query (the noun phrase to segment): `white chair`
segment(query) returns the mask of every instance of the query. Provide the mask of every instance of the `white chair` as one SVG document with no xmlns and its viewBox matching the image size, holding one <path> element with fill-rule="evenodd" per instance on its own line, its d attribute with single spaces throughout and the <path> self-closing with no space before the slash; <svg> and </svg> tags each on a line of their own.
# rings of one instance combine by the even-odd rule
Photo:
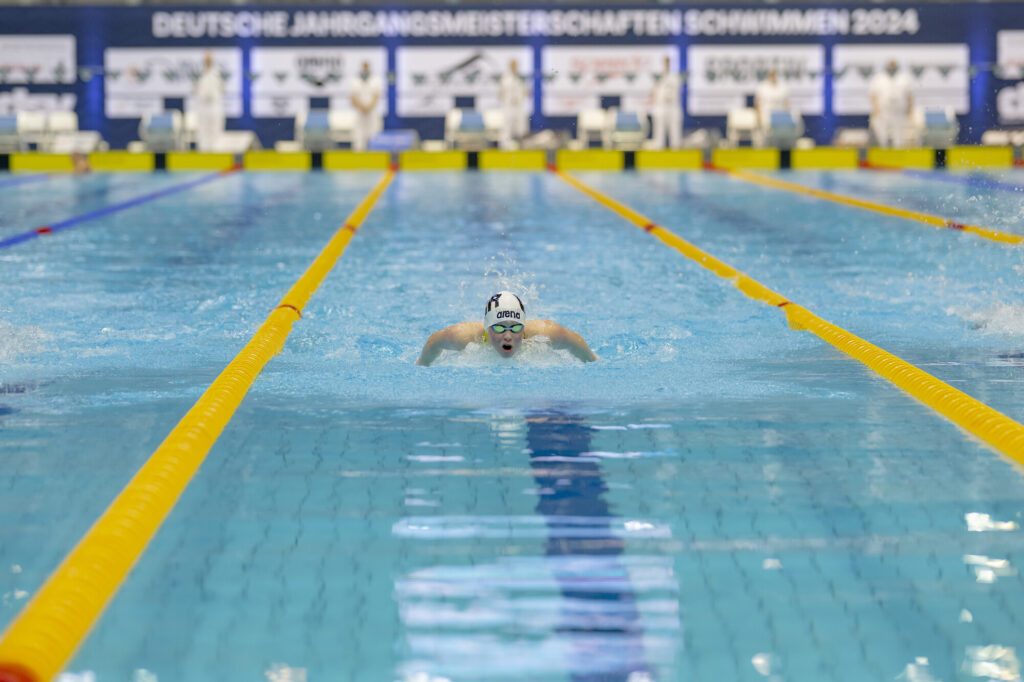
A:
<svg viewBox="0 0 1024 682">
<path fill-rule="evenodd" d="M 593 140 L 597 140 L 604 144 L 607 128 L 607 115 L 604 109 L 585 109 L 580 111 L 577 117 L 577 145 L 581 148 L 585 149 L 590 147 Z"/>
<path fill-rule="evenodd" d="M 939 148 L 947 148 L 955 144 L 959 133 L 959 124 L 952 107 L 946 107 L 942 109 L 915 107 L 911 115 L 911 124 L 914 134 L 911 138 L 921 146 Z"/>
<path fill-rule="evenodd" d="M 753 144 L 759 130 L 759 123 L 756 109 L 749 107 L 738 107 L 730 110 L 727 115 L 726 126 L 726 137 L 731 146 L 739 146 L 741 142 L 748 142 Z"/>
<path fill-rule="evenodd" d="M 331 139 L 334 144 L 339 144 L 346 143 L 350 146 L 354 144 L 356 130 L 358 123 L 358 115 L 356 111 L 351 109 L 331 109 L 328 115 L 328 123 Z"/>
<path fill-rule="evenodd" d="M 194 111 L 186 111 L 183 116 L 182 143 L 185 149 L 192 149 L 196 143 L 198 126 L 198 114 Z"/>
<path fill-rule="evenodd" d="M 836 131 L 832 142 L 833 146 L 842 147 L 866 148 L 872 145 L 872 134 L 869 128 L 841 128 Z"/>
<path fill-rule="evenodd" d="M 166 110 L 155 114 L 145 114 L 140 121 L 139 132 L 140 138 L 149 151 L 164 152 L 183 149 L 183 118 L 181 112 L 177 110 Z"/>
<path fill-rule="evenodd" d="M 633 150 L 640 149 L 646 139 L 648 131 L 646 116 L 641 116 L 634 112 L 611 108 L 606 112 L 606 129 L 603 143 L 606 148 Z"/>
<path fill-rule="evenodd" d="M 504 112 L 500 109 L 483 110 L 483 116 L 486 138 L 488 142 L 497 145 L 501 142 L 502 134 L 504 127 Z"/>
<path fill-rule="evenodd" d="M 768 112 L 763 123 L 756 136 L 755 146 L 762 147 L 776 147 L 780 149 L 792 149 L 804 133 L 804 124 L 799 113 L 786 110 L 774 110 Z"/>
<path fill-rule="evenodd" d="M 17 113 L 17 132 L 19 140 L 19 147 L 23 150 L 30 149 L 33 144 L 39 149 L 45 148 L 46 142 L 46 113 L 37 111 L 23 111 Z"/>
<path fill-rule="evenodd" d="M 449 110 L 445 118 L 445 142 L 447 147 L 453 149 L 481 149 L 487 147 L 487 131 L 483 116 L 480 112 L 472 109 L 456 109 Z"/>
</svg>

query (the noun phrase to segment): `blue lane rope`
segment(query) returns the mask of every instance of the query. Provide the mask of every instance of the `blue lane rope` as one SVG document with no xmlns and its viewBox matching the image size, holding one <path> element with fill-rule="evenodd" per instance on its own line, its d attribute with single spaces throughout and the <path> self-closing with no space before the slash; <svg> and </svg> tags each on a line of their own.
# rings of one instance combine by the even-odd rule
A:
<svg viewBox="0 0 1024 682">
<path fill-rule="evenodd" d="M 143 195 L 115 204 L 108 206 L 25 232 L 19 233 L 7 238 L 0 240 L 0 248 L 6 248 L 46 235 L 69 229 L 78 225 L 174 194 L 185 191 L 228 175 L 238 169 L 233 169 L 229 171 L 219 171 L 188 182 L 176 185 Z"/>
</svg>

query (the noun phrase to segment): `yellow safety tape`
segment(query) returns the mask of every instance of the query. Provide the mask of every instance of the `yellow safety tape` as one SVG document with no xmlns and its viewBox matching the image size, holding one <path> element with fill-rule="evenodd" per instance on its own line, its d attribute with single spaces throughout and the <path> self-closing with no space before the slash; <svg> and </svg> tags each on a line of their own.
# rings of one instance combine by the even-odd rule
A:
<svg viewBox="0 0 1024 682">
<path fill-rule="evenodd" d="M 351 239 L 395 174 L 390 170 L 373 188 L 243 348 L 191 408 L 13 622 L 0 640 L 0 680 L 48 681 L 56 676 L 66 665 L 182 494 L 264 366 L 283 346 L 303 307 L 340 257 Z"/>
<path fill-rule="evenodd" d="M 919 222 L 937 228 L 967 232 L 986 239 L 1007 244 L 1024 244 L 1024 235 L 1018 235 L 969 224 L 965 224 L 938 216 L 891 206 L 810 187 L 750 172 L 733 170 L 726 172 L 732 177 L 759 185 L 805 195 L 882 214 Z"/>
<path fill-rule="evenodd" d="M 859 361 L 901 389 L 1018 464 L 1024 467 L 1024 429 L 1023 425 L 917 367 L 822 318 L 767 287 L 742 272 L 723 262 L 629 207 L 594 189 L 572 176 L 556 171 L 564 181 L 717 275 L 732 281 L 738 289 L 750 298 L 784 310 L 792 329 L 809 331 L 842 352 Z"/>
</svg>

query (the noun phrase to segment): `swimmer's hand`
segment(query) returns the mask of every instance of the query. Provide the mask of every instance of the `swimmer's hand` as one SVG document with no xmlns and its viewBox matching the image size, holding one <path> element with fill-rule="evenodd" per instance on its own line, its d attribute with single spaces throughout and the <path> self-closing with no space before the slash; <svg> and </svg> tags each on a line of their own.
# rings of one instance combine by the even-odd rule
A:
<svg viewBox="0 0 1024 682">
<path fill-rule="evenodd" d="M 416 365 L 428 366 L 438 358 L 443 350 L 450 350 L 461 351 L 472 341 L 481 339 L 484 332 L 482 323 L 476 322 L 463 322 L 445 328 L 431 335 L 426 342 Z"/>
<path fill-rule="evenodd" d="M 543 336 L 548 338 L 552 348 L 567 350 L 577 358 L 584 362 L 592 362 L 598 359 L 586 342 L 579 334 L 551 320 L 529 320 L 526 324 L 526 337 L 537 336 Z"/>
</svg>

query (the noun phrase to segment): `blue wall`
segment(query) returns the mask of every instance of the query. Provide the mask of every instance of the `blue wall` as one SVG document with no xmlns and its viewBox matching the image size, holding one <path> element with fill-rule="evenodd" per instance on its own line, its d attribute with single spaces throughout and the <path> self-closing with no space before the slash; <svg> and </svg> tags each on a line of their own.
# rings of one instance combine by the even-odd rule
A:
<svg viewBox="0 0 1024 682">
<path fill-rule="evenodd" d="M 0 83 L 0 92 L 26 87 L 32 92 L 75 92 L 81 127 L 98 130 L 117 148 L 136 137 L 137 121 L 105 118 L 102 68 L 105 47 L 197 47 L 240 46 L 243 50 L 243 68 L 248 70 L 250 49 L 255 46 L 386 46 L 389 66 L 394 69 L 396 48 L 403 45 L 526 45 L 532 47 L 537 75 L 542 47 L 549 45 L 677 45 L 681 67 L 686 70 L 686 48 L 691 45 L 751 43 L 824 44 L 827 66 L 831 63 L 831 48 L 837 44 L 891 44 L 964 43 L 969 46 L 971 67 L 970 112 L 961 117 L 962 141 L 976 142 L 984 130 L 998 126 L 996 92 L 1015 83 L 1002 80 L 991 70 L 996 57 L 996 30 L 1024 29 L 1024 4 L 1015 2 L 986 3 L 794 6 L 774 5 L 704 7 L 662 4 L 643 7 L 558 10 L 555 4 L 533 7 L 432 10 L 346 10 L 318 7 L 122 7 L 0 7 L 0 34 L 75 34 L 79 74 L 84 77 L 90 68 L 95 75 L 67 85 L 21 85 Z M 838 126 L 865 126 L 864 116 L 837 116 L 832 111 L 833 78 L 826 74 L 824 81 L 825 115 L 806 117 L 808 134 L 826 143 Z M 248 97 L 250 84 L 243 78 L 244 116 L 229 121 L 229 127 L 255 129 L 265 145 L 293 136 L 291 120 L 252 118 Z M 390 109 L 386 127 L 417 128 L 424 137 L 441 137 L 441 119 L 401 118 L 394 114 L 396 100 L 393 83 L 388 94 Z M 835 25 L 828 17 L 866 11 L 889 11 L 896 24 L 864 27 Z M 335 20 L 325 36 L 303 28 L 310 11 L 331 13 Z M 531 122 L 532 128 L 572 128 L 573 119 L 545 118 L 538 112 Z M 724 117 L 688 117 L 685 127 L 724 126 Z M 697 21 L 702 11 L 717 11 L 718 22 L 702 25 Z M 538 74 L 533 90 L 538 97 L 545 86 Z M 608 12 L 609 23 L 580 21 L 588 17 L 600 19 Z M 173 22 L 184 16 L 175 12 L 186 12 L 192 24 Z M 780 16 L 798 21 L 778 24 Z M 654 15 L 663 19 L 662 23 L 649 23 Z M 902 24 L 912 14 L 913 26 Z"/>
</svg>

